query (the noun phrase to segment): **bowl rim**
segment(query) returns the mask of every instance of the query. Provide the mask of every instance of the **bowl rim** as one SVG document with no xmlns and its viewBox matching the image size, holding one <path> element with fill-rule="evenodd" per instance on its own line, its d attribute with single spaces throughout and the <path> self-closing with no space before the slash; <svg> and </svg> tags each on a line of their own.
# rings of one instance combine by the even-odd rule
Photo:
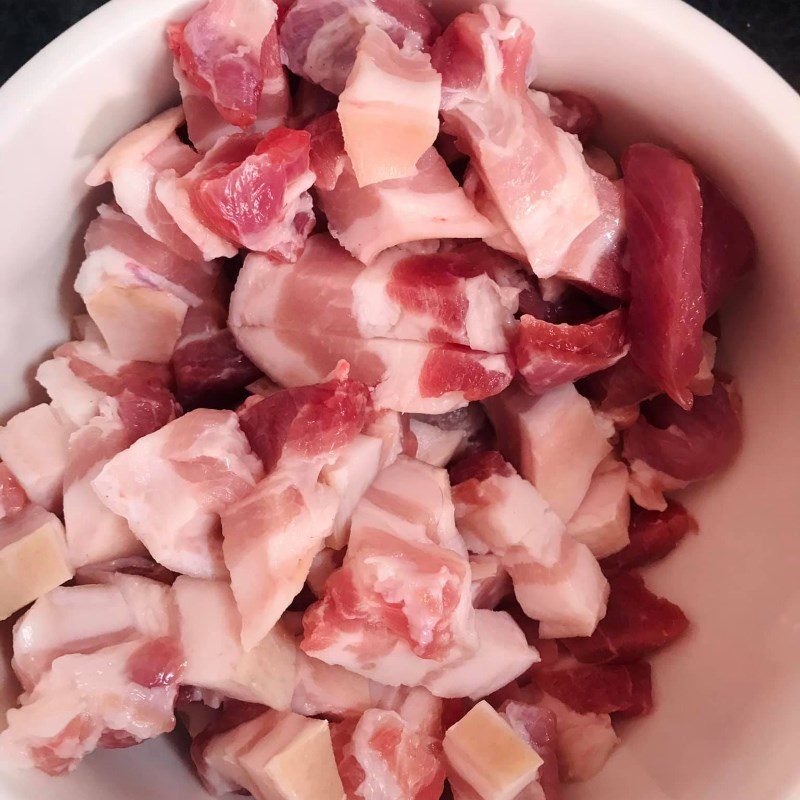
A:
<svg viewBox="0 0 800 800">
<path fill-rule="evenodd" d="M 796 127 L 800 132 L 800 94 L 776 71 L 741 41 L 714 21 L 682 0 L 600 0 L 588 1 L 610 12 L 635 17 L 640 23 L 657 28 L 663 35 L 680 41 L 683 47 L 701 58 L 709 67 L 742 77 L 737 86 L 749 102 L 773 121 L 782 120 L 784 130 Z M 131 28 L 146 24 L 151 17 L 164 15 L 165 0 L 109 0 L 56 37 L 14 73 L 0 88 L 0 145 L 9 137 L 30 111 L 56 86 L 84 61 L 92 58 L 98 46 L 107 47 L 130 33 Z M 787 141 L 795 140 L 794 147 L 800 152 L 797 136 L 787 137 Z M 117 31 L 116 35 L 109 36 L 109 31 Z"/>
</svg>

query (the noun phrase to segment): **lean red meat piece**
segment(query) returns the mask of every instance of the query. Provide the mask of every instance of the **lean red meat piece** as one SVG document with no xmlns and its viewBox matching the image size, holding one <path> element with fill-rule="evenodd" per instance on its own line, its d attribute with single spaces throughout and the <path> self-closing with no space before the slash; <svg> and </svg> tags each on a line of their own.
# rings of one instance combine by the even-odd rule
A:
<svg viewBox="0 0 800 800">
<path fill-rule="evenodd" d="M 669 500 L 666 511 L 656 511 L 641 509 L 634 506 L 629 529 L 630 542 L 625 548 L 601 561 L 601 566 L 606 574 L 638 567 L 663 559 L 674 550 L 687 533 L 695 533 L 699 530 L 696 521 L 682 505 L 675 501 Z"/>
<path fill-rule="evenodd" d="M 720 307 L 727 293 L 743 275 L 753 268 L 756 249 L 754 235 L 745 217 L 720 191 L 708 178 L 701 177 L 700 182 L 703 204 L 703 229 L 701 247 L 702 256 L 701 271 L 707 316 L 714 314 Z"/>
<path fill-rule="evenodd" d="M 541 394 L 560 385 L 573 382 L 588 375 L 609 367 L 624 357 L 628 350 L 626 331 L 626 313 L 622 310 L 617 310 L 581 325 L 552 324 L 528 315 L 522 317 L 517 333 L 514 346 L 514 355 L 518 371 L 533 394 Z"/>
<path fill-rule="evenodd" d="M 197 246 L 206 258 L 233 257 L 241 246 L 258 252 L 273 253 L 284 260 L 294 260 L 301 251 L 314 224 L 311 198 L 307 191 L 315 178 L 309 167 L 309 137 L 306 132 L 277 127 L 265 134 L 236 134 L 220 139 L 191 171 L 181 177 L 169 170 L 163 172 L 156 183 L 156 193 L 179 227 Z"/>
<path fill-rule="evenodd" d="M 288 83 L 281 64 L 276 26 L 277 6 L 269 0 L 211 0 L 184 22 L 170 24 L 167 29 L 168 42 L 175 57 L 174 71 L 180 86 L 190 139 L 200 151 L 207 151 L 220 137 L 242 129 L 263 133 L 285 122 L 290 102 Z"/>
<path fill-rule="evenodd" d="M 336 94 L 341 92 L 354 63 L 358 44 L 367 26 L 374 25 L 386 33 L 398 47 L 414 50 L 424 50 L 435 40 L 440 31 L 439 25 L 426 6 L 416 0 L 329 0 L 296 0 L 287 11 L 280 24 L 280 42 L 285 63 L 292 72 Z"/>
<path fill-rule="evenodd" d="M 611 588 L 606 614 L 591 637 L 579 638 L 569 638 L 562 640 L 573 656 L 582 662 L 591 664 L 630 663 L 673 642 L 681 636 L 689 626 L 689 622 L 679 607 L 665 599 L 658 597 L 647 589 L 642 578 L 630 572 L 621 572 L 608 578 Z"/>
<path fill-rule="evenodd" d="M 432 50 L 433 66 L 443 75 L 442 110 L 445 132 L 455 135 L 458 147 L 471 158 L 489 198 L 520 245 L 535 274 L 546 278 L 557 273 L 571 242 L 599 216 L 599 206 L 589 169 L 570 135 L 559 129 L 528 95 L 526 74 L 531 55 L 533 31 L 520 20 L 506 17 L 488 3 L 476 13 L 461 14 L 449 25 Z"/>
<path fill-rule="evenodd" d="M 629 331 L 631 339 L 631 357 L 636 364 L 658 387 L 684 408 L 692 408 L 692 394 L 688 387 L 702 361 L 702 328 L 707 314 L 701 275 L 702 200 L 698 178 L 691 164 L 664 148 L 648 144 L 638 144 L 628 148 L 622 158 L 628 238 L 627 256 L 631 277 L 631 300 L 629 314 Z"/>
<path fill-rule="evenodd" d="M 679 481 L 695 481 L 707 478 L 728 466 L 735 458 L 741 448 L 742 436 L 740 413 L 741 401 L 734 387 L 718 380 L 711 395 L 695 397 L 692 409 L 687 411 L 662 396 L 647 403 L 643 408 L 644 414 L 623 436 L 623 455 L 634 467 L 638 461 Z"/>
</svg>

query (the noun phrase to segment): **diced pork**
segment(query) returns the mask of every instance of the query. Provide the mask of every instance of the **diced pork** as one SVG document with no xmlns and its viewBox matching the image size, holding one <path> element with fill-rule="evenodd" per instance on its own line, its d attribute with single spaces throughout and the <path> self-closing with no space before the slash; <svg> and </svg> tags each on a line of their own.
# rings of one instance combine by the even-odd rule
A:
<svg viewBox="0 0 800 800">
<path fill-rule="evenodd" d="M 327 218 L 330 232 L 350 253 L 365 264 L 370 264 L 383 250 L 405 243 L 438 238 L 468 239 L 489 236 L 495 227 L 475 209 L 435 148 L 431 147 L 416 161 L 416 172 L 412 177 L 389 179 L 360 188 L 351 163 L 345 151 L 340 124 L 335 114 L 329 114 L 314 121 L 308 128 L 311 135 L 311 165 L 317 177 L 316 184 L 320 205 Z"/>
<path fill-rule="evenodd" d="M 518 470 L 523 477 L 531 481 L 547 504 L 566 522 L 575 513 L 587 492 L 595 469 L 610 451 L 607 434 L 595 416 L 588 401 L 579 395 L 572 385 L 566 384 L 538 397 L 531 397 L 514 384 L 501 394 L 483 402 L 497 432 L 499 445 L 504 455 Z"/>
<path fill-rule="evenodd" d="M 263 472 L 262 464 L 252 452 L 233 412 L 196 409 L 159 430 L 144 437 L 126 450 L 113 457 L 91 483 L 102 502 L 112 511 L 126 518 L 131 529 L 160 563 L 173 570 L 198 577 L 220 577 L 226 573 L 222 557 L 219 514 L 226 507 L 251 491 Z"/>
<path fill-rule="evenodd" d="M 173 23 L 168 26 L 168 42 L 175 56 L 174 72 L 180 86 L 190 139 L 201 152 L 207 151 L 223 136 L 242 129 L 262 134 L 283 123 L 288 113 L 290 100 L 288 84 L 281 65 L 276 26 L 277 6 L 270 0 L 211 0 L 183 23 Z"/>
<path fill-rule="evenodd" d="M 314 175 L 309 169 L 309 137 L 307 133 L 278 127 L 265 134 L 236 134 L 220 140 L 191 171 L 181 177 L 172 171 L 164 171 L 156 185 L 156 193 L 183 232 L 195 243 L 206 258 L 231 257 L 242 247 L 261 252 L 273 253 L 287 261 L 296 258 L 314 224 L 312 202 L 307 190 L 314 182 Z M 263 199 L 253 204 L 254 195 Z"/>
<path fill-rule="evenodd" d="M 631 276 L 631 298 L 629 318 L 632 357 L 637 366 L 663 391 L 684 408 L 691 408 L 693 398 L 687 386 L 698 370 L 702 357 L 702 329 L 706 314 L 701 275 L 702 198 L 697 176 L 691 164 L 667 150 L 654 145 L 636 144 L 627 149 L 622 160 L 625 184 L 625 198 L 628 233 L 627 257 Z"/>
<path fill-rule="evenodd" d="M 630 498 L 628 488 L 629 477 L 627 467 L 620 461 L 610 458 L 600 464 L 594 474 L 587 493 L 578 509 L 567 524 L 566 532 L 574 539 L 585 544 L 596 558 L 601 559 L 625 548 L 629 541 L 628 529 L 630 518 Z"/>
<path fill-rule="evenodd" d="M 535 274 L 546 278 L 557 273 L 573 240 L 599 216 L 599 206 L 589 170 L 571 136 L 555 126 L 546 114 L 531 101 L 527 91 L 526 69 L 531 57 L 533 31 L 521 21 L 503 16 L 491 5 L 482 5 L 477 13 L 463 13 L 449 26 L 433 48 L 433 64 L 443 75 L 442 110 L 445 131 L 455 135 L 458 147 L 470 156 L 494 205 L 521 246 Z"/>
<path fill-rule="evenodd" d="M 188 237 L 183 234 L 155 194 L 155 183 L 161 171 L 170 169 L 180 176 L 191 170 L 200 158 L 191 147 L 182 143 L 175 134 L 176 129 L 184 123 L 184 112 L 180 106 L 166 111 L 122 138 L 101 158 L 87 177 L 86 182 L 91 186 L 98 186 L 108 181 L 113 185 L 115 198 L 121 209 L 135 221 L 147 235 L 163 243 L 177 255 L 188 260 L 200 260 L 200 252 Z"/>
<path fill-rule="evenodd" d="M 356 59 L 357 47 L 366 28 L 371 25 L 385 32 L 397 46 L 406 51 L 419 51 L 433 43 L 440 30 L 439 25 L 426 6 L 416 0 L 401 2 L 394 0 L 323 0 L 296 0 L 288 10 L 280 27 L 280 40 L 285 62 L 292 72 L 338 95 L 342 91 Z"/>
<path fill-rule="evenodd" d="M 416 164 L 425 151 L 433 145 L 439 132 L 439 108 L 441 97 L 441 76 L 432 68 L 429 56 L 425 53 L 401 50 L 384 31 L 375 26 L 368 26 L 357 47 L 355 61 L 339 100 L 337 111 L 342 128 L 345 148 L 360 187 L 386 180 L 410 177 L 416 173 Z"/>
<path fill-rule="evenodd" d="M 11 471 L 6 465 L 0 462 L 0 520 L 16 514 L 23 509 L 28 502 L 27 496 L 24 490 Z"/>
<path fill-rule="evenodd" d="M 40 404 L 15 415 L 0 430 L 0 456 L 6 468 L 10 471 L 31 501 L 51 511 L 60 511 L 62 504 L 63 479 L 67 463 L 67 447 L 69 428 L 55 415 L 50 405 Z"/>
</svg>

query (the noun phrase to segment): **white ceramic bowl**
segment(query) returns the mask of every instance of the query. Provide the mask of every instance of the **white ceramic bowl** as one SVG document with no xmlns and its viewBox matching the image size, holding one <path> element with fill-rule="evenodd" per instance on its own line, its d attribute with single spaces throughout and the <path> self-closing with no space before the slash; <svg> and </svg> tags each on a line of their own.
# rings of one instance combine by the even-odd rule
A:
<svg viewBox="0 0 800 800">
<path fill-rule="evenodd" d="M 701 522 L 701 533 L 650 574 L 652 586 L 682 605 L 694 623 L 690 636 L 655 660 L 656 714 L 624 726 L 622 746 L 596 780 L 567 792 L 572 800 L 789 800 L 800 796 L 800 496 L 797 477 L 800 470 L 800 221 L 800 97 L 757 57 L 720 28 L 677 0 L 506 0 L 503 8 L 526 19 L 536 28 L 542 87 L 581 89 L 600 102 L 610 145 L 651 138 L 678 146 L 707 170 L 746 212 L 759 238 L 760 268 L 724 315 L 724 362 L 739 379 L 745 402 L 746 443 L 741 458 L 724 476 L 693 491 L 687 501 Z M 76 301 L 69 290 L 79 261 L 82 231 L 97 198 L 81 181 L 96 157 L 121 135 L 173 101 L 176 95 L 163 36 L 164 22 L 185 15 L 195 3 L 184 0 L 114 0 L 53 42 L 0 90 L 0 259 L 1 406 L 7 412 L 30 400 L 32 368 L 68 334 L 67 318 Z M 69 779 L 51 779 L 38 775 L 0 776 L 0 800 L 47 797 L 57 800 L 105 800 L 109 798 L 199 798 L 205 795 L 187 770 L 183 744 L 163 740 L 124 751 L 107 751 L 93 756 Z M 460 10 L 469 0 L 438 0 L 444 15 Z"/>
</svg>

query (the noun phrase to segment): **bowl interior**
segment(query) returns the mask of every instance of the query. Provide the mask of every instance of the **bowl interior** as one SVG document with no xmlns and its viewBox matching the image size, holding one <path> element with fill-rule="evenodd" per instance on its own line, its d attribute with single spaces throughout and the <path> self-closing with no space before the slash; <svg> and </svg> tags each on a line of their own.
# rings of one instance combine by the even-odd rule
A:
<svg viewBox="0 0 800 800">
<path fill-rule="evenodd" d="M 639 800 L 730 800 L 737 798 L 788 800 L 800 791 L 800 764 L 794 751 L 800 738 L 800 587 L 798 583 L 800 508 L 796 485 L 800 456 L 798 401 L 800 350 L 800 272 L 795 265 L 800 246 L 800 99 L 764 63 L 716 26 L 677 0 L 506 0 L 500 7 L 529 21 L 537 31 L 541 87 L 578 89 L 596 98 L 605 117 L 605 138 L 612 149 L 644 138 L 669 143 L 690 155 L 744 209 L 757 233 L 760 267 L 757 276 L 745 284 L 723 313 L 723 364 L 737 377 L 745 402 L 746 444 L 738 463 L 720 478 L 689 492 L 686 499 L 701 523 L 701 533 L 647 576 L 653 588 L 681 605 L 694 623 L 690 636 L 655 660 L 656 714 L 625 726 L 623 744 L 597 779 L 568 791 L 572 799 L 613 800 L 621 795 Z M 8 414 L 40 395 L 31 373 L 49 350 L 68 336 L 68 319 L 77 304 L 70 287 L 80 260 L 82 230 L 103 192 L 88 192 L 81 181 L 96 157 L 119 136 L 174 101 L 176 95 L 163 36 L 164 22 L 183 15 L 195 4 L 185 0 L 114 0 L 49 47 L 0 91 L 0 170 L 6 187 L 0 198 L 0 233 L 3 244 L 0 396 Z M 19 800 L 45 793 L 59 800 L 91 800 L 109 797 L 204 797 L 186 768 L 183 742 L 158 741 L 129 750 L 97 753 L 72 777 L 61 781 L 38 775 L 1 775 L 1 800 Z M 441 0 L 435 4 L 445 17 L 466 6 L 465 0 Z"/>
</svg>

